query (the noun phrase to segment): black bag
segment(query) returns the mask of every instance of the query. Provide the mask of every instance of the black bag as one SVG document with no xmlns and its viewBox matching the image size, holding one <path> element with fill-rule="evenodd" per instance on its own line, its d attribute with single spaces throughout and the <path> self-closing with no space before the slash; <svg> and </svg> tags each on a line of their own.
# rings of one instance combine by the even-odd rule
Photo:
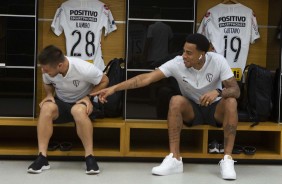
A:
<svg viewBox="0 0 282 184">
<path fill-rule="evenodd" d="M 274 78 L 273 87 L 272 104 L 273 102 L 272 116 L 272 120 L 277 122 L 281 122 L 282 118 L 282 106 L 281 108 L 282 103 L 280 94 L 281 92 L 281 87 L 280 89 L 281 83 L 281 70 L 278 68 L 275 73 Z"/>
<path fill-rule="evenodd" d="M 239 103 L 239 121 L 251 121 L 254 123 L 250 126 L 256 126 L 259 122 L 269 120 L 271 114 L 272 108 L 273 79 L 271 72 L 265 68 L 254 64 L 246 66 L 244 70 L 243 75 L 240 86 L 241 90 L 241 95 Z M 244 76 L 246 69 L 248 69 L 247 76 Z"/>
<path fill-rule="evenodd" d="M 125 63 L 124 59 L 120 58 L 115 58 L 109 62 L 105 68 L 103 72 L 108 76 L 109 80 L 108 88 L 109 87 L 115 85 L 125 80 Z M 119 91 L 107 97 L 107 103 L 103 104 L 103 108 L 105 117 L 118 117 L 122 115 L 123 103 L 123 95 L 124 97 L 123 91 Z"/>
</svg>

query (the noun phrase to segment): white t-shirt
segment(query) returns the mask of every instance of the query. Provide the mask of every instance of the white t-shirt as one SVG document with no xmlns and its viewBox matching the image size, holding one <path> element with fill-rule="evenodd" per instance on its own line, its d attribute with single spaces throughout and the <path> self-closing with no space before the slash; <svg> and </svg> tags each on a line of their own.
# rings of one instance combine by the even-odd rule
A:
<svg viewBox="0 0 282 184">
<path fill-rule="evenodd" d="M 105 4 L 97 0 L 69 0 L 63 3 L 62 3 L 61 7 L 57 9 L 55 16 L 51 25 L 53 32 L 58 36 L 64 31 L 66 39 L 66 48 L 68 56 L 73 56 L 78 57 L 84 60 L 93 60 L 95 66 L 102 70 L 106 67 L 105 66 L 102 56 L 101 43 L 101 39 L 102 29 L 105 28 L 105 36 L 118 28 L 116 26 L 111 12 Z"/>
<path fill-rule="evenodd" d="M 59 74 L 54 77 L 50 77 L 48 74 L 44 73 L 43 76 L 43 82 L 46 84 L 51 84 L 54 86 L 57 97 L 64 102 L 73 103 L 79 100 L 89 94 L 93 88 L 93 85 L 99 84 L 103 76 L 102 71 L 92 64 L 86 61 L 73 57 L 66 57 L 69 62 L 69 68 L 65 77 Z"/>
<path fill-rule="evenodd" d="M 200 70 L 197 70 L 192 67 L 188 68 L 185 66 L 184 61 L 182 56 L 177 56 L 173 59 L 160 66 L 159 69 L 163 72 L 166 77 L 174 77 L 177 81 L 182 95 L 194 101 L 195 103 L 200 104 L 199 99 L 202 95 L 209 91 L 217 89 L 217 88 L 222 89 L 222 81 L 226 80 L 234 76 L 232 71 L 224 57 L 216 53 L 211 52 L 207 52 L 205 56 L 206 58 L 205 64 L 203 66 Z M 219 100 L 220 98 L 219 96 L 215 101 Z"/>
<path fill-rule="evenodd" d="M 219 4 L 209 9 L 204 17 L 198 30 L 198 33 L 205 35 L 209 40 L 212 44 L 216 52 L 224 56 L 227 60 L 231 68 L 240 68 L 242 73 L 246 64 L 249 48 L 249 44 L 256 42 L 254 41 L 260 37 L 258 30 L 258 27 L 255 15 L 251 9 L 239 3 L 235 4 Z"/>
<path fill-rule="evenodd" d="M 163 58 L 167 56 L 168 55 L 169 45 L 169 40 L 171 40 L 173 36 L 173 34 L 170 26 L 162 22 L 155 22 L 155 23 L 151 25 L 148 27 L 147 38 L 151 38 L 152 40 L 150 47 L 148 51 L 148 56 L 147 60 L 150 61 L 155 61 L 161 58 Z"/>
</svg>

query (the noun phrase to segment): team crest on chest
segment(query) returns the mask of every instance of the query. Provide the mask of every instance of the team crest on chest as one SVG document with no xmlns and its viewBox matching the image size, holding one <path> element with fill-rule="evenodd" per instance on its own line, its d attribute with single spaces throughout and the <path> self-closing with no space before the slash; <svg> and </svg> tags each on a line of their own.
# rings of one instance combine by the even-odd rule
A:
<svg viewBox="0 0 282 184">
<path fill-rule="evenodd" d="M 213 78 L 213 75 L 211 73 L 207 73 L 206 76 L 206 78 L 208 82 L 212 82 Z"/>
<path fill-rule="evenodd" d="M 78 87 L 80 82 L 79 80 L 73 80 L 73 85 L 76 87 Z"/>
</svg>

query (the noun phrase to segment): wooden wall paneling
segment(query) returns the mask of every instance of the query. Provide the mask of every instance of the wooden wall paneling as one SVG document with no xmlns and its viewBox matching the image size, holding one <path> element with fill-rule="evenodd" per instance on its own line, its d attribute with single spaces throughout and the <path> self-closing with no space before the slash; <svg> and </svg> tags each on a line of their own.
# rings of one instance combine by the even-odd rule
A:
<svg viewBox="0 0 282 184">
<path fill-rule="evenodd" d="M 263 28 L 259 28 L 260 38 L 256 40 L 254 44 L 250 44 L 248 57 L 247 60 L 247 64 L 251 64 L 252 63 L 257 64 L 264 67 L 266 66 L 267 44 L 268 39 L 267 38 L 268 29 L 265 27 Z"/>
<path fill-rule="evenodd" d="M 37 85 L 36 94 L 37 94 L 36 98 L 36 102 L 35 106 L 36 110 L 36 117 L 40 116 L 39 115 L 40 109 L 38 104 L 39 104 L 46 95 L 45 96 L 45 92 L 43 88 L 42 81 L 42 76 L 41 67 L 37 66 Z"/>
<path fill-rule="evenodd" d="M 256 16 L 257 20 L 259 26 L 267 26 L 268 24 L 268 13 L 269 8 L 268 7 L 269 3 L 267 2 L 270 0 L 245 0 L 243 1 L 239 0 L 242 4 L 252 9 L 254 12 Z"/>
<path fill-rule="evenodd" d="M 267 60 L 266 65 L 267 68 L 274 71 L 275 70 L 278 68 L 279 68 L 281 46 L 279 41 L 277 38 L 277 33 L 278 35 L 277 28 L 275 27 L 270 29 L 269 28 L 267 37 L 268 39 L 267 55 L 266 60 Z"/>
<path fill-rule="evenodd" d="M 107 63 L 112 59 L 116 57 L 119 58 L 125 58 L 125 40 L 126 34 L 125 36 L 126 29 L 126 25 L 124 24 L 117 24 L 117 30 L 105 37 L 102 36 L 101 40 L 103 57 L 104 58 L 104 62 Z"/>
<path fill-rule="evenodd" d="M 39 20 L 37 26 L 38 26 L 37 30 L 38 28 L 37 35 L 37 49 L 38 51 L 42 50 L 43 40 L 43 22 L 40 21 Z"/>
<path fill-rule="evenodd" d="M 51 21 L 44 21 L 43 24 L 43 42 L 42 44 L 43 48 L 51 44 L 55 45 L 61 49 L 66 55 L 66 45 L 64 33 L 63 33 L 59 36 L 55 35 L 51 29 Z"/>
<path fill-rule="evenodd" d="M 39 0 L 39 18 L 44 19 L 42 18 L 47 19 L 53 19 L 56 11 L 65 0 Z"/>
</svg>

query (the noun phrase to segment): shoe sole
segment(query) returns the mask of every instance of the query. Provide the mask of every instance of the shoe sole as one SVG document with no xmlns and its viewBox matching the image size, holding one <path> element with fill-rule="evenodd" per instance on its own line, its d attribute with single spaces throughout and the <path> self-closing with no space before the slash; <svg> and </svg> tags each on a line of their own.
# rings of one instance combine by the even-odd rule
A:
<svg viewBox="0 0 282 184">
<path fill-rule="evenodd" d="M 225 180 L 236 180 L 236 176 L 232 176 L 234 177 L 221 177 Z"/>
<path fill-rule="evenodd" d="M 165 172 L 160 172 L 156 171 L 155 172 L 153 168 L 152 173 L 153 175 L 162 176 L 170 175 L 175 174 L 183 173 L 183 168 L 182 170 L 178 170 L 170 172 L 169 171 Z"/>
<path fill-rule="evenodd" d="M 212 148 L 214 149 L 209 149 L 209 153 L 219 153 L 219 150 L 216 148 Z"/>
<path fill-rule="evenodd" d="M 50 165 L 46 166 L 44 166 L 40 169 L 38 170 L 34 170 L 31 168 L 26 171 L 29 173 L 34 174 L 38 174 L 42 172 L 43 170 L 47 170 L 50 169 Z"/>
<path fill-rule="evenodd" d="M 99 170 L 95 171 L 96 170 L 89 170 L 91 171 L 86 171 L 86 174 L 90 175 L 99 174 L 101 172 Z"/>
</svg>

